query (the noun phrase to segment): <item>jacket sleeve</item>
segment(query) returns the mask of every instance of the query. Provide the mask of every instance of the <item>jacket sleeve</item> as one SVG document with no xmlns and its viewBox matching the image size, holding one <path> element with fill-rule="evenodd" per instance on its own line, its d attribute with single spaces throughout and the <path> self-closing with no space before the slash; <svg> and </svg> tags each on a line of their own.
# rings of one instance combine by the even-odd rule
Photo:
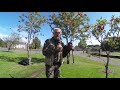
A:
<svg viewBox="0 0 120 90">
<path fill-rule="evenodd" d="M 50 45 L 50 41 L 51 40 L 47 39 L 44 44 L 43 46 L 42 53 L 43 55 L 47 57 L 51 56 L 54 52 L 54 48 L 55 50 L 54 46 Z"/>
</svg>

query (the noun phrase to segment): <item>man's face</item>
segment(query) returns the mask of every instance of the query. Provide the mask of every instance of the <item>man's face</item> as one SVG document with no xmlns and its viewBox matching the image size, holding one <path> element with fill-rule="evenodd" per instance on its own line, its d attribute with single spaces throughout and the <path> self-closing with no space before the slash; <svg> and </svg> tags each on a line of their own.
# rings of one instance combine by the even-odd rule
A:
<svg viewBox="0 0 120 90">
<path fill-rule="evenodd" d="M 54 31 L 54 37 L 55 39 L 59 39 L 61 36 L 61 30 L 57 29 Z"/>
</svg>

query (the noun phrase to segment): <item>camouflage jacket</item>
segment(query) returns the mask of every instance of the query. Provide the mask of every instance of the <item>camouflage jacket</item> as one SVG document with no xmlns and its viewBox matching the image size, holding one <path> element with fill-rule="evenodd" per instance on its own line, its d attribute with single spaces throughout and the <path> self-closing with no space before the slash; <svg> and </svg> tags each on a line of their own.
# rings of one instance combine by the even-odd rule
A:
<svg viewBox="0 0 120 90">
<path fill-rule="evenodd" d="M 64 43 L 60 40 L 55 40 L 52 36 L 52 38 L 46 40 L 43 47 L 42 52 L 45 57 L 45 64 L 49 65 L 53 65 L 53 63 L 61 62 L 59 63 L 61 63 L 63 59 L 62 55 L 62 51 L 64 50 L 60 50 L 60 51 L 56 49 L 57 45 L 60 44 L 64 47 Z"/>
</svg>

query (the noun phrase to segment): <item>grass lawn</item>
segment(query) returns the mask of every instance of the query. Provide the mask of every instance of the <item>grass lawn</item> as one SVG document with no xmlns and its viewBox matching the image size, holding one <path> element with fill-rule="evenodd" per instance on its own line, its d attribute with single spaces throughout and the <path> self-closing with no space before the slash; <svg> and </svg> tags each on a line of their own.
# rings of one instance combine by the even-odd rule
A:
<svg viewBox="0 0 120 90">
<path fill-rule="evenodd" d="M 62 78 L 105 78 L 105 73 L 103 72 L 105 68 L 104 65 L 104 63 L 94 61 L 87 59 L 77 56 L 75 56 L 75 61 L 74 65 L 72 62 L 72 58 L 70 62 L 71 62 L 70 64 L 66 64 L 66 57 L 65 59 L 65 63 L 62 65 L 61 70 L 61 74 Z M 109 78 L 119 78 L 120 76 L 120 66 L 110 65 L 109 66 L 110 71 L 111 71 L 113 72 L 109 74 Z M 45 76 L 43 72 L 42 78 L 45 78 Z"/>
<path fill-rule="evenodd" d="M 33 74 L 32 73 L 40 71 L 40 68 L 44 67 L 44 62 L 43 64 L 44 58 L 44 56 L 39 54 L 33 54 L 32 56 L 32 60 L 33 64 L 28 66 L 19 65 L 18 62 L 24 59 L 26 59 L 27 55 L 27 53 L 20 53 L 16 52 L 18 53 L 12 52 L 2 52 L 1 50 L 0 55 L 0 78 L 11 78 L 11 76 L 15 78 L 24 78 L 29 76 Z"/>
<path fill-rule="evenodd" d="M 63 78 L 105 78 L 105 73 L 103 72 L 105 68 L 104 69 L 104 65 L 103 63 L 90 60 L 77 56 L 75 58 L 75 62 L 74 64 L 70 63 L 72 64 L 64 64 L 61 69 Z M 109 74 L 109 78 L 115 78 L 120 77 L 120 72 L 119 74 L 120 70 L 120 66 L 109 65 L 109 69 L 112 70 L 112 73 Z"/>
<path fill-rule="evenodd" d="M 33 64 L 28 66 L 23 66 L 18 64 L 18 62 L 27 57 L 27 53 L 22 53 L 16 52 L 18 53 L 12 52 L 4 52 L 0 51 L 0 78 L 11 78 L 11 76 L 15 78 L 25 78 L 30 76 L 34 73 L 36 72 L 40 72 L 40 75 L 34 78 L 45 78 L 44 60 L 44 56 L 40 54 L 32 54 L 32 60 Z M 71 58 L 70 64 L 66 64 L 66 57 L 65 59 L 65 63 L 62 65 L 61 70 L 61 74 L 62 78 L 105 78 L 105 73 L 102 71 L 106 68 L 104 68 L 104 63 L 94 61 L 77 56 L 75 56 L 75 62 L 76 63 L 72 64 L 72 60 Z M 109 74 L 109 78 L 120 78 L 120 66 L 110 65 L 109 66 L 109 67 L 112 72 L 112 73 Z"/>
</svg>

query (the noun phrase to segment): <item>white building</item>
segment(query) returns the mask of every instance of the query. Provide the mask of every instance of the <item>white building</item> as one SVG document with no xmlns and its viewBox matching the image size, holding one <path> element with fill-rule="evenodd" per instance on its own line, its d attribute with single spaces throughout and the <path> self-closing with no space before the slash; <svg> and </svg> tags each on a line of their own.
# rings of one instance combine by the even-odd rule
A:
<svg viewBox="0 0 120 90">
<path fill-rule="evenodd" d="M 13 48 L 24 49 L 28 48 L 27 47 L 27 43 L 22 42 L 20 43 L 15 45 Z"/>
</svg>

